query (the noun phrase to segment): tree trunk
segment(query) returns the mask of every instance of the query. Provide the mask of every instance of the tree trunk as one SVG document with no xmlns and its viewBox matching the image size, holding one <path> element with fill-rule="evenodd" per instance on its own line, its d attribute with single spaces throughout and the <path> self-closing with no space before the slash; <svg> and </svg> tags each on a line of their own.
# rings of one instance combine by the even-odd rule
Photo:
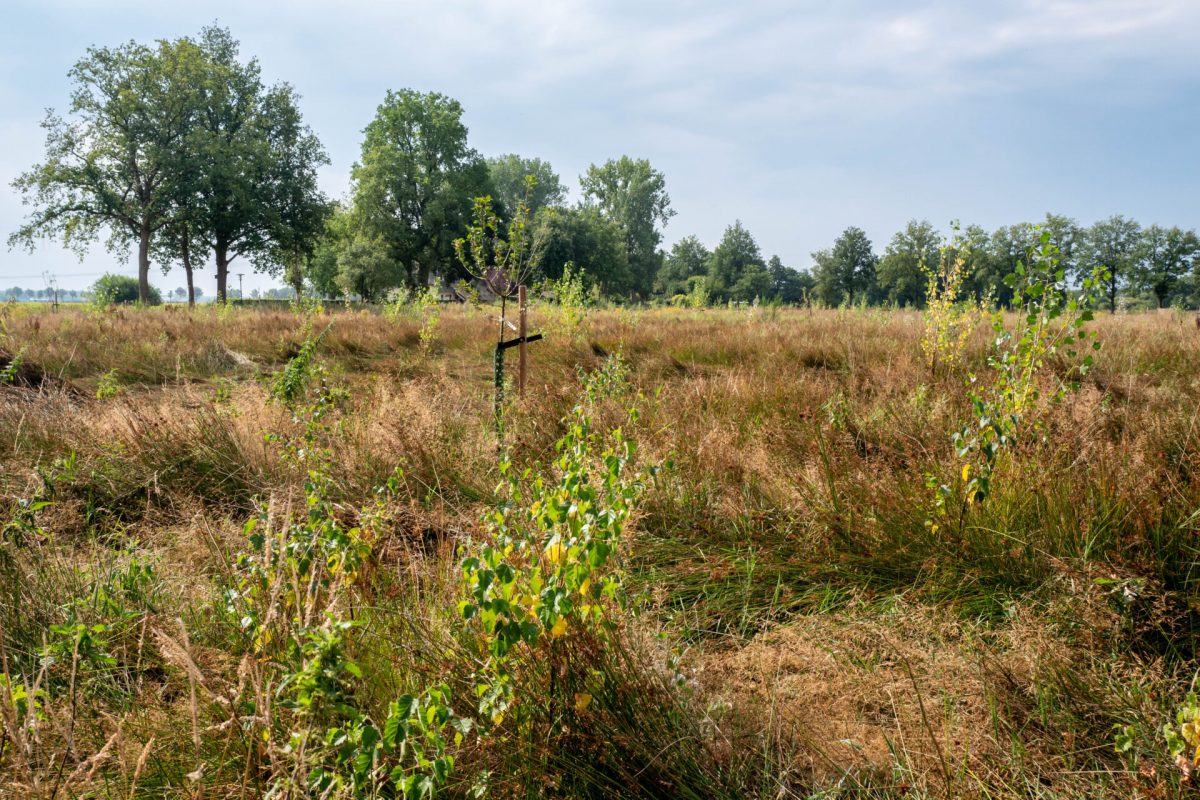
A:
<svg viewBox="0 0 1200 800">
<path fill-rule="evenodd" d="M 218 242 L 214 247 L 214 254 L 216 265 L 217 287 L 217 301 L 224 305 L 227 301 L 227 297 L 226 290 L 229 264 L 228 249 L 228 245 L 222 242 Z"/>
<path fill-rule="evenodd" d="M 187 288 L 187 295 L 189 308 L 194 308 L 195 304 L 195 299 L 193 277 L 193 269 L 190 256 L 190 245 L 188 232 L 184 231 L 181 240 L 181 249 L 183 265 L 185 273 Z"/>
<path fill-rule="evenodd" d="M 303 296 L 304 280 L 304 274 L 302 257 L 299 253 L 295 253 L 286 279 L 289 284 L 294 291 L 297 297 Z"/>
<path fill-rule="evenodd" d="M 150 262 L 149 254 L 150 240 L 150 230 L 148 226 L 143 225 L 139 232 L 138 259 L 138 280 L 139 302 L 143 305 L 150 305 L 150 290 L 148 277 Z"/>
</svg>

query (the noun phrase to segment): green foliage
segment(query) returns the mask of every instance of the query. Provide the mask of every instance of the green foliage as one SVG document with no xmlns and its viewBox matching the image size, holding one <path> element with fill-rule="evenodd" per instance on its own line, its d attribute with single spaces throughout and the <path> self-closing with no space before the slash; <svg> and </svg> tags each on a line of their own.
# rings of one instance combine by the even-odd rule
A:
<svg viewBox="0 0 1200 800">
<path fill-rule="evenodd" d="M 1181 299 L 1181 290 L 1185 278 L 1200 261 L 1200 239 L 1193 230 L 1185 231 L 1178 227 L 1164 228 L 1157 225 L 1152 225 L 1143 230 L 1136 249 L 1136 261 L 1130 272 L 1130 283 L 1139 290 L 1151 293 L 1154 297 L 1158 308 L 1164 308 L 1174 299 Z"/>
<path fill-rule="evenodd" d="M 696 236 L 686 236 L 675 243 L 666 257 L 658 275 L 656 286 L 659 291 L 669 297 L 688 292 L 690 288 L 690 278 L 707 275 L 710 252 Z"/>
<path fill-rule="evenodd" d="M 224 594 L 224 612 L 241 632 L 244 650 L 260 660 L 268 671 L 243 701 L 254 711 L 259 700 L 272 701 L 262 687 L 272 687 L 279 706 L 246 716 L 245 733 L 250 741 L 263 741 L 274 755 L 272 792 L 281 795 L 304 793 L 329 797 L 430 797 L 445 781 L 454 763 L 447 751 L 448 741 L 460 742 L 471 723 L 453 716 L 446 686 L 435 686 L 418 697 L 405 694 L 390 704 L 380 726 L 360 704 L 351 682 L 364 680 L 363 667 L 349 656 L 349 649 L 362 618 L 350 600 L 355 580 L 370 555 L 370 530 L 340 524 L 330 497 L 332 457 L 329 442 L 334 432 L 329 419 L 345 396 L 322 381 L 311 402 L 291 406 L 304 431 L 301 441 L 284 440 L 284 455 L 306 473 L 304 515 L 273 528 L 272 510 L 265 508 L 244 526 L 249 548 L 237 558 L 235 579 Z M 395 483 L 379 490 L 385 500 Z"/>
<path fill-rule="evenodd" d="M 674 214 L 665 186 L 665 175 L 651 167 L 648 160 L 623 156 L 616 160 L 610 160 L 599 166 L 592 164 L 580 181 L 585 204 L 599 209 L 604 216 L 618 224 L 624 234 L 626 254 L 631 276 L 631 288 L 644 297 L 651 295 L 661 263 L 658 247 L 662 239 L 657 225 L 666 225 Z"/>
<path fill-rule="evenodd" d="M 418 332 L 421 351 L 424 356 L 428 356 L 431 352 L 437 338 L 437 330 L 441 315 L 441 304 L 437 292 L 431 287 L 427 286 L 422 290 L 417 292 L 413 301 L 421 324 Z"/>
<path fill-rule="evenodd" d="M 103 400 L 111 399 L 119 394 L 121 387 L 118 376 L 117 370 L 112 369 L 102 375 L 97 384 L 95 395 L 96 399 Z"/>
<path fill-rule="evenodd" d="M 90 286 L 90 292 L 93 304 L 103 307 L 109 305 L 132 304 L 140 302 L 138 280 L 133 277 L 117 274 L 107 273 Z M 151 305 L 161 305 L 161 296 L 157 288 L 151 286 L 145 302 Z"/>
<path fill-rule="evenodd" d="M 827 306 L 838 306 L 844 303 L 853 305 L 855 301 L 865 301 L 874 288 L 877 259 L 872 249 L 872 245 L 865 232 L 855 226 L 846 229 L 836 241 L 832 249 L 819 251 L 812 254 L 815 264 L 813 275 L 815 283 L 814 292 L 818 299 Z"/>
<path fill-rule="evenodd" d="M 511 706 L 520 676 L 514 673 L 519 645 L 555 657 L 558 639 L 586 631 L 602 634 L 606 607 L 616 599 L 622 575 L 609 565 L 620 547 L 621 535 L 643 487 L 643 477 L 629 474 L 636 454 L 635 444 L 617 427 L 606 438 L 593 428 L 593 409 L 601 400 L 626 393 L 626 367 L 619 358 L 611 358 L 585 382 L 584 399 L 566 420 L 567 431 L 557 444 L 552 478 L 517 472 L 507 458 L 501 465 L 503 504 L 488 515 L 489 537 L 471 546 L 462 562 L 466 598 L 459 604 L 462 617 L 480 638 L 482 664 L 475 677 L 480 717 L 498 726 Z M 627 421 L 636 422 L 638 411 L 628 407 Z"/>
<path fill-rule="evenodd" d="M 290 409 L 295 409 L 298 402 L 304 395 L 313 372 L 316 355 L 322 341 L 332 326 L 332 323 L 316 336 L 309 335 L 305 338 L 295 356 L 291 358 L 280 373 L 275 377 L 270 390 L 270 396 Z"/>
<path fill-rule="evenodd" d="M 74 86 L 69 120 L 50 113 L 45 120 L 47 159 L 13 182 L 36 210 L 9 242 L 31 245 L 36 238 L 60 239 L 79 252 L 106 230 L 110 249 L 120 252 L 137 242 L 139 299 L 144 305 L 153 302 L 148 282 L 151 251 L 168 262 L 179 258 L 191 269 L 191 243 L 211 242 L 217 262 L 218 296 L 223 302 L 229 259 L 245 254 L 267 269 L 306 252 L 323 219 L 325 205 L 316 186 L 316 167 L 328 161 L 319 143 L 301 121 L 294 91 L 286 85 L 263 88 L 257 62 L 239 63 L 236 43 L 226 29 L 204 28 L 199 39 L 162 40 L 149 47 L 132 42 L 116 48 L 93 48 L 70 71 Z"/>
<path fill-rule="evenodd" d="M 1189 775 L 1195 767 L 1200 766 L 1200 700 L 1195 692 L 1188 692 L 1176 715 L 1174 724 L 1164 723 L 1162 732 L 1168 751 L 1182 767 L 1185 775 Z M 1117 747 L 1121 748 L 1122 742 L 1118 736 Z"/>
<path fill-rule="evenodd" d="M 217 300 L 224 303 L 230 260 L 238 254 L 250 258 L 259 269 L 278 275 L 283 267 L 311 251 L 327 213 L 327 205 L 317 186 L 317 169 L 329 160 L 320 142 L 302 120 L 297 93 L 287 84 L 264 86 L 257 59 L 239 60 L 239 44 L 226 29 L 211 25 L 202 31 L 199 42 L 203 55 L 200 75 L 195 79 L 203 86 L 189 138 L 185 174 L 188 179 L 189 201 L 182 206 L 213 249 L 217 275 Z"/>
<path fill-rule="evenodd" d="M 370 237 L 362 233 L 356 233 L 345 241 L 336 256 L 336 282 L 342 293 L 347 296 L 356 294 L 366 302 L 374 301 L 384 289 L 400 284 L 399 265 L 389 255 L 388 248 L 382 237 Z"/>
<path fill-rule="evenodd" d="M 372 239 L 378 237 L 385 244 L 389 258 L 402 268 L 409 287 L 425 286 L 432 267 L 450 261 L 453 241 L 465 234 L 472 215 L 472 199 L 489 193 L 488 167 L 478 153 L 468 145 L 461 104 L 443 95 L 405 89 L 397 92 L 389 91 L 366 130 L 360 159 L 353 169 L 353 220 L 355 229 Z M 388 289 L 396 283 L 381 283 L 378 289 Z"/>
<path fill-rule="evenodd" d="M 502 214 L 514 214 L 523 200 L 529 206 L 531 216 L 536 217 L 543 208 L 562 206 L 566 196 L 566 190 L 557 174 L 549 163 L 539 158 L 524 158 L 515 154 L 507 154 L 486 159 L 491 184 L 499 210 Z M 536 183 L 532 191 L 526 194 L 526 176 L 534 176 Z"/>
<path fill-rule="evenodd" d="M 1046 231 L 1041 232 L 1040 247 L 1032 253 L 1028 264 L 1020 263 L 1008 281 L 1018 307 L 1016 327 L 1010 331 L 1005 326 L 1002 312 L 993 317 L 994 338 L 989 364 L 994 371 L 994 380 L 981 391 L 971 392 L 977 421 L 954 435 L 955 450 L 965 462 L 960 479 L 966 503 L 982 502 L 991 492 L 992 477 L 1002 453 L 1039 426 L 1033 418 L 1040 395 L 1040 382 L 1046 378 L 1046 366 L 1049 359 L 1064 358 L 1068 366 L 1054 378 L 1055 384 L 1050 400 L 1057 403 L 1067 391 L 1076 387 L 1078 377 L 1087 373 L 1093 362 L 1092 350 L 1099 350 L 1100 342 L 1083 326 L 1091 320 L 1096 293 L 1106 276 L 1101 267 L 1082 282 L 1082 290 L 1076 298 L 1069 295 L 1065 271 L 1058 263 L 1058 252 Z"/>
<path fill-rule="evenodd" d="M 557 310 L 557 323 L 564 334 L 570 338 L 576 339 L 584 335 L 589 303 L 589 297 L 586 289 L 585 272 L 582 268 L 576 269 L 572 262 L 566 262 L 561 275 L 557 280 L 547 280 L 544 285 L 544 291 L 552 296 Z"/>
<path fill-rule="evenodd" d="M 354 581 L 370 556 L 370 512 L 359 527 L 342 526 L 329 499 L 331 457 L 326 442 L 331 433 L 325 417 L 335 406 L 323 386 L 311 404 L 295 405 L 297 417 L 306 421 L 303 441 L 288 445 L 284 455 L 305 470 L 305 513 L 281 524 L 266 508 L 245 526 L 249 547 L 237 560 L 235 578 L 225 593 L 224 612 L 242 633 L 244 650 L 269 671 L 258 679 L 273 690 L 280 703 L 270 715 L 254 708 L 262 689 L 249 690 L 240 700 L 251 711 L 244 717 L 247 739 L 266 742 L 272 757 L 272 792 L 303 792 L 336 797 L 432 797 L 444 787 L 456 762 L 453 753 L 476 723 L 453 712 L 449 688 L 438 681 L 421 693 L 400 695 L 377 717 L 364 707 L 351 686 L 365 677 L 363 667 L 350 656 L 361 621 L 350 598 Z M 501 503 L 487 515 L 488 536 L 465 545 L 461 563 L 463 595 L 459 608 L 464 630 L 479 650 L 473 682 L 485 737 L 502 730 L 506 713 L 514 709 L 516 691 L 541 699 L 547 687 L 532 685 L 523 665 L 529 649 L 572 670 L 561 644 L 579 636 L 604 636 L 607 607 L 617 602 L 622 573 L 614 564 L 623 531 L 643 486 L 642 476 L 630 474 L 637 449 L 618 427 L 606 436 L 594 429 L 593 415 L 601 404 L 629 396 L 627 367 L 615 357 L 585 380 L 584 397 L 568 419 L 550 478 L 517 472 L 506 458 L 502 466 Z M 591 696 L 580 692 L 571 702 L 578 711 L 590 704 Z M 625 419 L 635 423 L 638 411 L 629 407 Z M 386 499 L 396 484 L 380 489 Z"/>
<path fill-rule="evenodd" d="M 631 279 L 622 230 L 617 223 L 603 216 L 597 208 L 552 208 L 541 210 L 534 222 L 534 238 L 542 243 L 541 273 L 549 280 L 557 280 L 568 262 L 586 273 L 590 283 L 606 296 L 617 297 L 625 295 L 631 287 Z"/>
<path fill-rule="evenodd" d="M 925 298 L 928 281 L 928 269 L 939 262 L 939 248 L 941 237 L 929 221 L 910 220 L 904 229 L 894 235 L 878 264 L 877 279 L 879 293 L 886 302 L 899 307 L 919 305 Z"/>
<path fill-rule="evenodd" d="M 756 241 L 739 220 L 725 230 L 722 239 L 707 260 L 708 288 L 714 300 L 721 303 L 730 300 L 750 301 L 757 297 L 766 296 L 771 292 L 772 282 Z"/>
<path fill-rule="evenodd" d="M 694 276 L 689 281 L 690 287 L 688 293 L 684 297 L 684 301 L 689 308 L 696 309 L 700 309 L 708 307 L 712 303 L 712 299 L 709 289 L 707 277 L 701 276 Z"/>
<path fill-rule="evenodd" d="M 112 693 L 128 693 L 134 688 L 144 657 L 144 628 L 147 617 L 159 608 L 160 582 L 154 562 L 136 553 L 130 553 L 123 563 L 113 562 L 76 570 L 75 581 L 84 589 L 62 607 L 60 620 L 50 625 L 39 656 L 47 672 L 46 688 L 51 695 L 61 690 L 73 691 L 85 685 L 91 692 Z"/>
<path fill-rule="evenodd" d="M 528 283 L 540 263 L 543 253 L 541 237 L 531 235 L 529 206 L 521 202 L 506 225 L 493 210 L 490 195 L 475 198 L 471 224 L 468 228 L 466 237 L 454 240 L 453 247 L 460 263 L 469 273 L 486 283 L 492 292 L 505 298 L 514 297 L 518 287 Z M 536 187 L 536 179 L 527 175 L 526 182 L 527 195 Z"/>
<path fill-rule="evenodd" d="M 0 368 L 0 385 L 11 385 L 15 383 L 21 369 L 27 348 L 28 347 L 24 346 L 12 355 L 7 364 Z"/>
<path fill-rule="evenodd" d="M 1128 281 L 1136 261 L 1141 232 L 1139 223 L 1116 214 L 1105 220 L 1099 221 L 1088 228 L 1083 237 L 1079 265 L 1085 273 L 1090 274 L 1097 269 L 1103 270 L 1102 293 L 1108 300 L 1110 311 L 1116 312 L 1118 292 Z"/>
<path fill-rule="evenodd" d="M 770 293 L 764 296 L 778 302 L 793 304 L 804 302 L 813 287 L 813 281 L 810 274 L 785 266 L 779 257 L 773 255 L 766 266 L 771 280 L 771 288 Z"/>
<path fill-rule="evenodd" d="M 922 339 L 922 347 L 929 368 L 936 373 L 940 369 L 955 369 L 963 363 L 966 344 L 977 323 L 974 306 L 962 302 L 967 273 L 967 264 L 971 254 L 969 243 L 956 234 L 955 238 L 950 244 L 940 247 L 935 262 L 921 262 L 920 268 L 926 280 L 925 307 L 925 334 Z"/>
<path fill-rule="evenodd" d="M 197 96 L 194 74 L 201 57 L 195 44 L 184 39 L 147 46 L 131 42 L 116 48 L 91 48 L 69 73 L 73 85 L 68 119 L 49 113 L 41 126 L 46 130 L 45 161 L 18 177 L 12 184 L 35 210 L 8 242 L 32 247 L 37 238 L 59 240 L 82 256 L 88 245 L 106 231 L 110 251 L 126 252 L 130 243 L 137 243 L 139 300 L 149 304 L 148 277 L 151 238 L 172 219 L 172 201 L 180 180 L 179 153 L 190 132 Z"/>
</svg>

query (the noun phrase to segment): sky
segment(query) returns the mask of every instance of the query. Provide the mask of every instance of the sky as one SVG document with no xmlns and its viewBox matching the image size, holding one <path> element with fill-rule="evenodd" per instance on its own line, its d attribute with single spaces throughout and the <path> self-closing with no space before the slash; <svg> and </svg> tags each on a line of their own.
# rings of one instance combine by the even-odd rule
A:
<svg viewBox="0 0 1200 800">
<path fill-rule="evenodd" d="M 953 219 L 991 228 L 1061 212 L 1087 224 L 1115 213 L 1165 225 L 1200 225 L 1200 0 L 990 0 L 983 2 L 748 0 L 429 0 L 252 0 L 179 3 L 142 0 L 0 0 L 0 231 L 6 239 L 28 213 L 9 183 L 44 155 L 41 121 L 47 108 L 66 108 L 70 89 L 67 72 L 88 47 L 193 35 L 210 22 L 230 28 L 245 55 L 259 58 L 267 82 L 288 82 L 300 93 L 303 116 L 326 146 L 332 163 L 321 172 L 322 189 L 333 198 L 346 195 L 364 129 L 389 88 L 441 92 L 463 103 L 472 146 L 486 156 L 513 152 L 550 161 L 574 196 L 587 165 L 623 155 L 646 158 L 664 174 L 675 215 L 664 230 L 665 245 L 693 233 L 711 247 L 736 219 L 751 231 L 765 253 L 803 269 L 850 224 L 865 229 L 879 253 L 909 219 L 928 219 L 945 232 Z M 118 258 L 98 246 L 81 261 L 52 241 L 33 251 L 0 252 L 0 287 L 43 288 L 42 272 L 53 271 L 63 287 L 82 288 L 106 271 L 136 274 L 134 257 Z M 276 284 L 235 260 L 233 272 L 246 271 L 246 291 Z M 154 266 L 151 281 L 167 291 L 184 283 L 180 271 L 165 276 Z M 210 267 L 197 280 L 210 296 L 216 287 Z"/>
</svg>

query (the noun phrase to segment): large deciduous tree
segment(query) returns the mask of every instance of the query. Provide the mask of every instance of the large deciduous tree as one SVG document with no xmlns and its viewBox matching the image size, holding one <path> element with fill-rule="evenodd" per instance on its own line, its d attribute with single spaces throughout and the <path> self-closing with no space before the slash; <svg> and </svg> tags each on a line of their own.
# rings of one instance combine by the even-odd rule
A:
<svg viewBox="0 0 1200 800">
<path fill-rule="evenodd" d="M 1062 215 L 1047 213 L 1040 230 L 1048 235 L 1049 243 L 1057 250 L 1058 266 L 1069 275 L 1077 274 L 1079 266 L 1079 257 L 1085 232 L 1073 218 Z"/>
<path fill-rule="evenodd" d="M 238 44 L 226 29 L 211 27 L 204 29 L 200 42 L 206 54 L 207 70 L 203 83 L 199 122 L 191 144 L 200 165 L 195 191 L 199 225 L 214 253 L 218 300 L 224 302 L 230 262 L 243 255 L 264 271 L 277 272 L 282 260 L 289 261 L 313 245 L 326 204 L 317 188 L 316 169 L 329 161 L 320 143 L 301 119 L 296 92 L 286 84 L 265 87 L 261 79 L 261 68 L 255 58 L 243 63 L 238 57 Z"/>
<path fill-rule="evenodd" d="M 798 303 L 806 300 L 808 293 L 813 289 L 813 281 L 810 274 L 785 266 L 778 255 L 774 255 L 768 261 L 767 268 L 772 284 L 771 298 L 786 303 Z"/>
<path fill-rule="evenodd" d="M 1007 226 L 1001 226 L 993 232 L 988 242 L 985 258 L 981 260 L 975 271 L 975 283 L 986 293 L 990 294 L 999 305 L 1006 307 L 1012 304 L 1013 291 L 1005 279 L 1016 271 L 1018 265 L 1028 263 L 1034 246 L 1035 239 L 1034 226 L 1029 223 L 1018 223 Z"/>
<path fill-rule="evenodd" d="M 1130 273 L 1131 282 L 1137 289 L 1154 294 L 1158 308 L 1166 307 L 1200 257 L 1200 240 L 1193 230 L 1184 230 L 1178 227 L 1165 228 L 1158 225 L 1152 225 L 1143 230 L 1137 246 L 1136 259 Z"/>
<path fill-rule="evenodd" d="M 543 208 L 535 221 L 534 239 L 539 242 L 541 253 L 540 267 L 544 276 L 553 280 L 561 277 L 565 263 L 570 262 L 582 270 L 590 284 L 598 286 L 603 293 L 610 296 L 620 296 L 630 289 L 630 275 L 622 230 L 615 222 L 602 216 L 596 208 L 579 207 L 575 208 Z"/>
<path fill-rule="evenodd" d="M 122 252 L 136 242 L 139 298 L 147 304 L 152 299 L 149 278 L 152 239 L 173 220 L 179 161 L 195 119 L 197 54 L 195 44 L 187 40 L 161 41 L 150 47 L 131 42 L 116 48 L 91 48 L 69 73 L 74 86 L 67 119 L 50 112 L 43 123 L 46 134 L 46 159 L 12 182 L 34 209 L 24 225 L 11 236 L 8 243 L 31 246 L 37 238 L 58 238 L 82 255 L 87 245 L 107 231 L 110 251 Z"/>
<path fill-rule="evenodd" d="M 567 193 L 559 177 L 548 162 L 538 158 L 524 158 L 515 154 L 506 154 L 487 159 L 487 166 L 494 197 L 502 214 L 513 215 L 522 201 L 526 203 L 532 216 L 536 216 L 543 208 L 562 205 Z M 530 188 L 526 180 L 531 175 L 536 181 Z"/>
<path fill-rule="evenodd" d="M 910 220 L 905 228 L 894 235 L 878 265 L 877 280 L 879 291 L 888 302 L 900 306 L 915 306 L 921 304 L 925 297 L 927 281 L 924 269 L 936 267 L 939 257 L 940 235 L 929 221 Z"/>
<path fill-rule="evenodd" d="M 771 291 L 771 280 L 757 243 L 751 234 L 739 220 L 727 227 L 722 238 L 708 259 L 707 268 L 709 291 L 713 299 L 720 301 L 736 300 L 748 301 L 769 295 Z"/>
<path fill-rule="evenodd" d="M 401 265 L 410 286 L 425 285 L 431 272 L 451 262 L 454 240 L 464 235 L 471 218 L 473 197 L 489 194 L 488 165 L 468 144 L 466 126 L 462 123 L 463 108 L 458 102 L 439 93 L 423 93 L 407 89 L 388 93 L 365 131 L 360 162 L 353 167 L 353 206 L 356 220 L 370 237 L 378 237 L 386 244 L 391 258 Z"/>
<path fill-rule="evenodd" d="M 989 282 L 987 268 L 990 237 L 987 231 L 979 224 L 968 224 L 950 244 L 950 251 L 947 256 L 956 259 L 961 258 L 964 262 L 965 279 L 963 288 L 966 295 L 980 300 L 989 299 L 995 300 L 995 292 Z"/>
<path fill-rule="evenodd" d="M 675 212 L 671 207 L 663 173 L 653 169 L 648 160 L 623 156 L 599 166 L 592 164 L 580 180 L 585 204 L 597 207 L 607 217 L 618 223 L 624 232 L 627 256 L 632 277 L 632 289 L 642 297 L 650 296 L 662 261 L 658 248 L 662 238 L 659 226 L 666 225 Z"/>
<path fill-rule="evenodd" d="M 666 256 L 657 276 L 656 290 L 668 297 L 689 292 L 690 278 L 706 275 L 709 251 L 695 235 L 688 235 L 676 242 Z"/>
<path fill-rule="evenodd" d="M 851 226 L 840 235 L 832 248 L 813 253 L 814 265 L 813 275 L 815 283 L 814 290 L 823 304 L 834 306 L 846 302 L 852 303 L 869 294 L 875 285 L 878 258 L 873 251 L 872 243 L 862 229 Z"/>
<path fill-rule="evenodd" d="M 1115 215 L 1089 226 L 1084 235 L 1077 270 L 1082 276 L 1090 275 L 1096 267 L 1101 267 L 1107 273 L 1102 285 L 1111 310 L 1115 313 L 1119 290 L 1129 282 L 1141 241 L 1141 228 L 1137 222 L 1119 215 Z"/>
</svg>

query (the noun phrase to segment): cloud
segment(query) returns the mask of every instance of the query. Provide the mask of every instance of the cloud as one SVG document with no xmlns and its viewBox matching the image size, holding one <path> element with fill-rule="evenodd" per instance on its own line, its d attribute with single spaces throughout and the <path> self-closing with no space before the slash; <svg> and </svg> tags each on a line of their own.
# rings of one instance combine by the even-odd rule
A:
<svg viewBox="0 0 1200 800">
<path fill-rule="evenodd" d="M 306 117 L 329 148 L 335 164 L 322 173 L 322 186 L 333 196 L 344 191 L 365 125 L 388 87 L 443 91 L 464 103 L 474 144 L 487 153 L 514 151 L 549 158 L 568 184 L 592 162 L 625 153 L 647 157 L 664 171 L 679 215 L 668 228 L 668 240 L 693 232 L 710 241 L 736 216 L 758 234 L 764 249 L 800 264 L 848 223 L 860 224 L 882 239 L 911 216 L 960 217 L 997 225 L 1015 215 L 1038 218 L 1052 202 L 1078 217 L 1124 205 L 1125 214 L 1200 214 L 1194 158 L 1186 158 L 1188 132 L 1200 124 L 1193 102 L 1200 74 L 1200 4 L 1189 0 L 998 0 L 981 4 L 933 0 L 756 1 L 678 0 L 650 3 L 627 0 L 348 0 L 333 7 L 323 0 L 220 0 L 197 7 L 140 0 L 47 0 L 9 5 L 10 31 L 0 36 L 7 71 L 0 79 L 6 152 L 0 155 L 0 172 L 23 168 L 39 156 L 40 138 L 8 134 L 39 115 L 43 106 L 64 104 L 68 62 L 90 44 L 194 33 L 213 20 L 230 27 L 272 80 L 288 80 L 300 91 Z M 12 202 L 0 202 L 0 228 L 14 226 Z"/>
</svg>

